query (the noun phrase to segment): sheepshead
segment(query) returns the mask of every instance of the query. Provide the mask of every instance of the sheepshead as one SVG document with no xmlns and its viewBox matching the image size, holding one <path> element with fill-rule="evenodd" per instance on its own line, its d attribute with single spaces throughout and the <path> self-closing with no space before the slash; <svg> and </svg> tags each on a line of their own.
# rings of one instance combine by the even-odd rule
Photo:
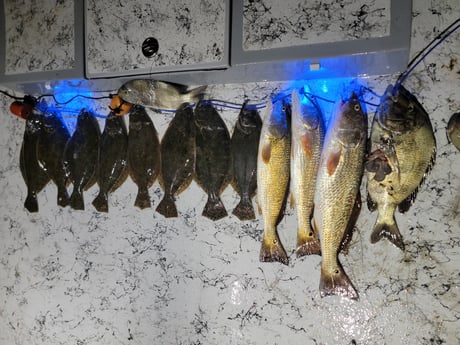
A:
<svg viewBox="0 0 460 345">
<path fill-rule="evenodd" d="M 311 225 L 311 221 L 313 214 L 313 203 L 317 174 L 321 151 L 324 139 L 325 127 L 321 111 L 315 100 L 307 95 L 301 100 L 297 91 L 295 89 L 292 93 L 292 125 L 291 156 L 291 183 L 290 187 L 291 203 L 296 208 L 298 228 L 297 231 L 297 256 L 316 254 L 320 254 L 320 250 L 319 235 L 317 235 Z"/>
<path fill-rule="evenodd" d="M 70 134 L 65 124 L 60 116 L 55 113 L 43 113 L 43 128 L 39 137 L 38 144 L 38 149 L 37 153 L 39 164 L 41 164 L 50 178 L 55 184 L 57 187 L 57 205 L 64 207 L 69 204 L 69 196 L 67 191 L 68 175 L 64 163 L 64 150 L 68 140 L 70 139 Z"/>
<path fill-rule="evenodd" d="M 73 209 L 80 210 L 84 210 L 84 204 L 83 191 L 91 187 L 96 182 L 96 174 L 100 133 L 100 129 L 97 119 L 90 113 L 84 109 L 79 113 L 75 131 L 67 143 L 64 153 L 64 162 L 73 186 L 73 190 L 70 199 L 70 205 Z"/>
<path fill-rule="evenodd" d="M 264 226 L 264 230 L 261 248 L 259 258 L 260 262 L 273 262 L 277 261 L 287 265 L 288 263 L 288 257 L 279 238 L 277 231 L 277 226 L 283 217 L 289 185 L 290 169 L 290 150 L 291 142 L 290 119 L 290 109 L 288 105 L 280 101 L 273 103 L 269 100 L 266 107 L 261 132 L 259 144 L 257 167 L 257 201 L 262 215 Z"/>
<path fill-rule="evenodd" d="M 150 117 L 143 106 L 135 106 L 131 111 L 129 117 L 128 152 L 128 161 L 129 175 L 138 187 L 138 191 L 134 205 L 142 209 L 151 207 L 151 203 L 148 189 L 153 185 L 160 171 L 160 144 L 157 131 Z"/>
<path fill-rule="evenodd" d="M 127 163 L 128 136 L 126 127 L 124 117 L 118 116 L 111 111 L 106 119 L 104 129 L 101 135 L 100 139 L 98 159 L 97 177 L 97 181 L 99 188 L 99 192 L 92 204 L 99 212 L 108 212 L 108 195 L 119 187 L 125 180 L 128 174 Z"/>
<path fill-rule="evenodd" d="M 314 211 L 313 220 L 315 229 L 320 235 L 321 252 L 322 258 L 321 266 L 320 291 L 321 298 L 328 295 L 339 295 L 353 299 L 357 299 L 358 295 L 350 280 L 339 262 L 338 255 L 355 209 L 359 202 L 359 191 L 362 177 L 367 138 L 367 118 L 355 93 L 353 93 L 348 101 L 340 101 L 331 118 L 326 134 L 320 160 L 314 199 Z"/>
<path fill-rule="evenodd" d="M 195 157 L 196 155 L 194 115 L 193 110 L 189 103 L 183 103 L 177 110 L 174 116 L 165 132 L 161 142 L 161 172 L 159 178 L 160 184 L 165 194 L 155 210 L 166 217 L 177 217 L 178 213 L 175 203 L 175 197 L 187 188 L 193 179 L 195 168 Z"/>
<path fill-rule="evenodd" d="M 449 140 L 460 152 L 460 113 L 454 113 L 449 120 L 446 131 Z"/>
<path fill-rule="evenodd" d="M 368 208 L 372 211 L 378 209 L 378 216 L 371 237 L 371 242 L 375 243 L 384 237 L 401 249 L 404 249 L 404 242 L 395 219 L 395 211 L 397 207 L 401 213 L 406 212 L 415 200 L 418 189 L 435 162 L 436 152 L 436 144 L 432 126 L 427 112 L 413 95 L 401 85 L 396 89 L 389 85 L 374 116 L 371 132 L 371 143 L 370 152 L 366 165 L 368 200 Z"/>
<path fill-rule="evenodd" d="M 155 80 L 149 79 L 134 79 L 123 84 L 118 91 L 118 96 L 126 102 L 156 109 L 165 109 L 176 110 L 183 102 L 196 103 L 203 97 L 206 86 L 201 86 L 191 89 L 189 89 L 183 85 Z"/>
<path fill-rule="evenodd" d="M 257 186 L 257 160 L 258 150 L 262 121 L 256 108 L 248 106 L 246 101 L 242 107 L 235 125 L 231 140 L 232 168 L 232 184 L 234 188 L 240 196 L 240 200 L 232 213 L 241 220 L 248 220 L 255 219 L 255 214 L 251 199 L 255 195 Z"/>
<path fill-rule="evenodd" d="M 199 102 L 195 109 L 196 143 L 196 170 L 195 179 L 199 186 L 209 195 L 205 206 L 202 215 L 212 220 L 218 220 L 228 215 L 224 205 L 220 199 L 220 195 L 226 187 L 230 181 L 231 153 L 230 146 L 231 148 L 230 136 L 226 125 L 215 108 L 210 103 L 204 102 Z"/>
<path fill-rule="evenodd" d="M 27 187 L 27 196 L 24 203 L 25 208 L 30 212 L 38 212 L 39 208 L 37 198 L 37 194 L 49 183 L 50 179 L 43 166 L 39 164 L 37 155 L 38 143 L 39 138 L 43 130 L 42 114 L 35 110 L 28 112 L 22 144 L 20 152 L 20 170 Z"/>
</svg>

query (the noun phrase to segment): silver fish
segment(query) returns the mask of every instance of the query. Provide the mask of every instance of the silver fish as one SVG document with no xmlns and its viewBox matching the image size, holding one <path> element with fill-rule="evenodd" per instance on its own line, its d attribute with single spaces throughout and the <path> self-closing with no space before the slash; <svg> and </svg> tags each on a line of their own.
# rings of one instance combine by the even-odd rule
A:
<svg viewBox="0 0 460 345">
<path fill-rule="evenodd" d="M 118 91 L 118 96 L 126 102 L 139 105 L 150 108 L 176 110 L 183 102 L 196 103 L 203 97 L 206 86 L 201 86 L 189 90 L 186 86 L 178 84 L 172 83 L 149 79 L 134 79 L 123 84 Z"/>
</svg>

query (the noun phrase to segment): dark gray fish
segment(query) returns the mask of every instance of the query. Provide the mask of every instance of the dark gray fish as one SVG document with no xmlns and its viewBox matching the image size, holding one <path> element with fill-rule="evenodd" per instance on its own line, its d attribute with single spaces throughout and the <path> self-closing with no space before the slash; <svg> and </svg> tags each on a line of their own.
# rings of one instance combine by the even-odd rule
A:
<svg viewBox="0 0 460 345">
<path fill-rule="evenodd" d="M 231 141 L 232 169 L 232 184 L 234 188 L 240 196 L 240 201 L 232 212 L 241 220 L 248 220 L 255 219 L 255 214 L 251 199 L 255 195 L 257 187 L 257 159 L 259 142 L 262 125 L 262 120 L 256 108 L 252 107 L 248 107 L 246 101 L 242 107 L 235 125 Z"/>
<path fill-rule="evenodd" d="M 186 86 L 178 84 L 172 83 L 149 79 L 134 79 L 123 84 L 118 91 L 118 96 L 126 102 L 130 103 L 158 109 L 167 109 L 176 110 L 183 102 L 197 103 L 202 97 L 207 86 L 202 86 L 189 90 Z"/>
<path fill-rule="evenodd" d="M 111 111 L 106 120 L 104 129 L 100 138 L 97 174 L 97 182 L 99 186 L 99 193 L 91 204 L 100 212 L 108 212 L 108 194 L 116 190 L 126 180 L 128 173 L 127 165 L 128 135 L 127 130 L 123 116 L 117 116 Z"/>
<path fill-rule="evenodd" d="M 49 183 L 50 179 L 43 166 L 39 164 L 37 155 L 39 138 L 43 129 L 42 115 L 35 110 L 30 112 L 26 121 L 25 130 L 20 153 L 20 170 L 27 187 L 27 196 L 23 206 L 30 212 L 38 212 L 39 206 L 38 208 L 37 194 Z"/>
<path fill-rule="evenodd" d="M 160 171 L 160 144 L 157 131 L 150 117 L 147 113 L 144 107 L 136 106 L 131 111 L 129 117 L 128 152 L 128 161 L 129 175 L 138 187 L 138 191 L 134 205 L 142 209 L 151 207 L 151 203 L 148 189 L 153 185 Z"/>
<path fill-rule="evenodd" d="M 195 179 L 198 184 L 208 195 L 208 199 L 204 209 L 202 215 L 212 220 L 217 220 L 227 216 L 227 212 L 219 196 L 228 184 L 231 164 L 230 137 L 227 127 L 217 111 L 210 103 L 201 102 L 196 106 L 195 113 L 196 137 L 196 170 Z"/>
<path fill-rule="evenodd" d="M 57 205 L 64 207 L 69 204 L 69 198 L 67 190 L 68 175 L 64 165 L 64 150 L 67 143 L 70 138 L 70 134 L 66 126 L 61 117 L 54 113 L 43 113 L 43 129 L 41 132 L 38 143 L 38 149 L 37 153 L 39 162 L 43 167 L 52 181 L 56 184 L 58 192 L 57 193 Z"/>
<path fill-rule="evenodd" d="M 460 113 L 454 113 L 449 120 L 446 131 L 449 140 L 460 152 Z"/>
<path fill-rule="evenodd" d="M 175 203 L 175 197 L 188 187 L 194 177 L 196 152 L 195 147 L 195 130 L 193 110 L 189 103 L 183 103 L 177 110 L 174 117 L 171 121 L 161 141 L 161 154 L 162 158 L 161 167 L 161 173 L 159 178 L 160 184 L 164 191 L 163 198 L 157 207 L 156 211 L 166 217 L 177 217 L 178 213 Z"/>
<path fill-rule="evenodd" d="M 96 175 L 98 156 L 99 142 L 101 133 L 98 122 L 94 116 L 89 112 L 84 109 L 79 113 L 75 131 L 66 146 L 64 155 L 65 165 L 71 181 L 73 185 L 73 190 L 70 199 L 70 205 L 73 209 L 80 210 L 84 210 L 84 204 L 83 191 L 91 187 L 96 181 Z"/>
</svg>

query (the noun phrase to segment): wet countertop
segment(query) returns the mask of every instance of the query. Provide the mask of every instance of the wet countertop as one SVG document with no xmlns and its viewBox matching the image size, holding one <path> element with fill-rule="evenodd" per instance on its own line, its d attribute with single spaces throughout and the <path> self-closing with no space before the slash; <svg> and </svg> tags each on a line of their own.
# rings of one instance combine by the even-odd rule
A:
<svg viewBox="0 0 460 345">
<path fill-rule="evenodd" d="M 459 72 L 460 31 L 434 50 L 406 81 L 405 86 L 414 93 L 430 115 L 437 140 L 437 162 L 420 190 L 413 206 L 406 214 L 395 215 L 407 246 L 404 253 L 385 240 L 371 245 L 369 238 L 376 216 L 363 207 L 348 255 L 341 255 L 341 261 L 360 294 L 359 302 L 335 296 L 320 299 L 318 288 L 320 256 L 295 258 L 296 220 L 294 210 L 289 208 L 279 227 L 280 236 L 290 256 L 289 266 L 259 262 L 258 257 L 263 226 L 261 219 L 242 222 L 232 215 L 216 222 L 200 216 L 207 198 L 205 193 L 194 183 L 177 198 L 178 218 L 166 219 L 152 209 L 139 210 L 133 206 L 137 190 L 130 178 L 109 197 L 109 214 L 97 213 L 91 204 L 98 190 L 96 185 L 85 193 L 85 211 L 77 211 L 56 206 L 56 188 L 50 184 L 38 195 L 40 213 L 30 214 L 22 207 L 27 192 L 19 170 L 19 155 L 24 127 L 23 120 L 9 115 L 10 99 L 0 95 L 0 107 L 3 118 L 0 137 L 0 272 L 0 344 L 150 344 L 154 342 L 160 344 L 319 344 L 456 344 L 460 342 L 460 205 L 460 152 L 447 142 L 445 130 L 449 116 L 460 109 Z M 414 0 L 413 12 L 412 56 L 441 30 L 460 16 L 456 0 L 431 1 Z M 291 86 L 288 82 L 215 85 L 208 88 L 210 97 L 241 103 L 246 96 L 258 103 Z M 398 76 L 373 76 L 358 81 L 380 95 Z M 173 114 L 149 112 L 161 137 Z M 230 185 L 223 193 L 223 201 L 230 215 L 239 200 Z M 238 110 L 222 109 L 221 114 L 231 131 L 238 114 Z M 163 193 L 157 181 L 150 190 L 154 208 L 158 205 Z M 105 113 L 107 104 L 100 101 L 98 112 Z M 367 104 L 368 115 L 372 118 L 375 107 Z M 369 93 L 368 100 L 375 103 L 379 100 Z M 330 107 L 324 103 L 324 112 L 329 113 Z M 70 127 L 75 118 L 67 119 Z"/>
</svg>

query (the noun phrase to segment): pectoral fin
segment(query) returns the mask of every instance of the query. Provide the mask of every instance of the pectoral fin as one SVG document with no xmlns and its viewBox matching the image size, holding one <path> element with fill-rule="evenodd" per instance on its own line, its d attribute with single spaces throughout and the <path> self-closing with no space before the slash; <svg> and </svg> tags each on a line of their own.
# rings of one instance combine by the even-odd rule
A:
<svg viewBox="0 0 460 345">
<path fill-rule="evenodd" d="M 342 149 L 338 150 L 340 151 L 334 152 L 333 152 L 328 156 L 327 161 L 327 171 L 330 177 L 331 176 L 332 176 L 336 170 L 340 160 L 341 154 Z"/>
<path fill-rule="evenodd" d="M 262 151 L 261 153 L 263 162 L 266 164 L 270 161 L 271 153 L 271 143 L 269 140 L 265 140 L 262 147 Z"/>
<path fill-rule="evenodd" d="M 308 157 L 311 157 L 312 155 L 312 148 L 311 139 L 309 135 L 307 134 L 303 135 L 302 135 L 300 139 L 301 141 L 301 145 L 303 150 Z"/>
</svg>

